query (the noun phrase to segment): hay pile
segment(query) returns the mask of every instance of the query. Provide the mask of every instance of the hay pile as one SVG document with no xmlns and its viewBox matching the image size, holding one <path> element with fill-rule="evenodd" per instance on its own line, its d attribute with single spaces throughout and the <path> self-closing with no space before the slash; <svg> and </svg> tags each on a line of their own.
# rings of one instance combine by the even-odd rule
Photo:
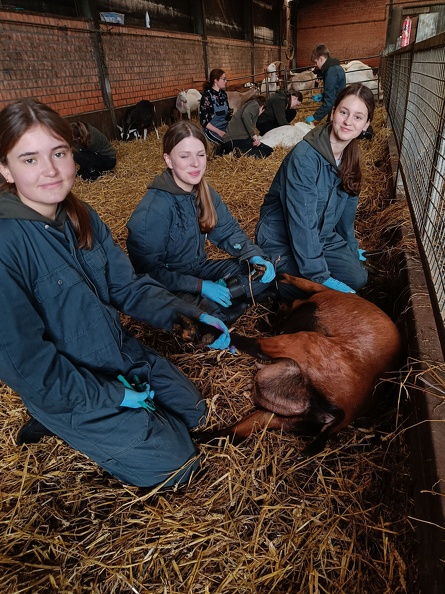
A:
<svg viewBox="0 0 445 594">
<path fill-rule="evenodd" d="M 377 411 L 345 430 L 316 459 L 302 460 L 297 456 L 304 442 L 296 436 L 267 433 L 255 436 L 239 446 L 202 446 L 202 465 L 190 485 L 175 492 L 156 492 L 123 485 L 55 437 L 43 439 L 39 445 L 17 448 L 14 437 L 27 416 L 19 396 L 3 385 L 0 409 L 1 438 L 0 585 L 1 593 L 132 593 L 180 594 L 357 593 L 407 592 L 414 577 L 413 527 L 410 523 L 409 478 L 406 447 L 399 435 L 400 416 L 396 415 L 399 387 L 388 389 L 388 402 Z M 406 205 L 390 204 L 387 185 L 385 112 L 380 107 L 374 121 L 375 139 L 363 144 L 365 179 L 357 226 L 362 246 L 375 254 L 371 260 L 377 272 L 366 293 L 392 315 L 393 291 L 397 288 L 394 230 L 410 220 Z M 251 409 L 250 388 L 256 366 L 249 356 L 201 350 L 178 343 L 177 339 L 125 317 L 124 322 L 134 333 L 174 361 L 200 389 L 210 406 L 209 427 L 231 422 Z M 91 183 L 77 180 L 74 193 L 90 202 L 111 228 L 117 241 L 125 246 L 125 224 L 153 176 L 164 169 L 160 144 L 152 134 L 146 142 L 115 143 L 118 153 L 116 172 Z M 227 156 L 209 161 L 208 178 L 247 232 L 252 236 L 261 202 L 286 151 L 279 148 L 265 161 Z M 268 333 L 274 315 L 265 306 L 256 305 L 235 326 L 251 334 L 256 329 Z M 298 113 L 299 121 L 314 110 L 309 105 Z"/>
</svg>

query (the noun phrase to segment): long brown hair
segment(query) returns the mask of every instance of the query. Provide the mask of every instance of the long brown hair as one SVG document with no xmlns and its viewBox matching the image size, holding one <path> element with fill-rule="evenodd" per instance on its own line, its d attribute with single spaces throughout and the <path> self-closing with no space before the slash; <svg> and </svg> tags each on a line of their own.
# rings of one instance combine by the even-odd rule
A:
<svg viewBox="0 0 445 594">
<path fill-rule="evenodd" d="M 197 186 L 196 201 L 198 209 L 198 222 L 200 229 L 203 233 L 208 233 L 213 230 L 217 223 L 217 214 L 211 196 L 209 186 L 203 175 L 201 180 Z M 184 121 L 178 121 L 170 126 L 166 132 L 163 139 L 163 154 L 170 154 L 174 147 L 185 138 L 193 137 L 201 141 L 207 152 L 207 142 L 205 136 L 200 128 L 192 122 Z"/>
<path fill-rule="evenodd" d="M 6 106 L 0 113 L 0 163 L 7 165 L 7 156 L 23 135 L 30 129 L 36 126 L 43 126 L 52 135 L 63 140 L 71 147 L 73 146 L 73 138 L 71 126 L 58 113 L 48 106 L 31 98 L 26 98 L 14 102 Z M 89 213 L 86 205 L 75 197 L 73 193 L 69 192 L 64 201 L 68 218 L 71 222 L 75 231 L 78 242 L 78 247 L 82 249 L 92 249 L 92 228 Z M 17 194 L 15 184 L 8 184 L 6 181 L 0 184 L 0 193 L 7 191 Z"/>
<path fill-rule="evenodd" d="M 342 188 L 349 194 L 354 196 L 359 194 L 361 189 L 362 174 L 360 164 L 360 151 L 357 139 L 353 139 L 345 148 L 343 152 L 342 160 L 339 171 L 339 175 L 342 181 Z M 349 95 L 355 95 L 363 101 L 368 111 L 368 122 L 372 122 L 375 106 L 375 102 L 373 92 L 367 87 L 360 83 L 354 83 L 343 89 L 337 96 L 333 109 L 334 112 L 342 100 Z"/>
<path fill-rule="evenodd" d="M 74 145 L 79 145 L 86 148 L 88 146 L 90 139 L 90 134 L 87 125 L 81 121 L 71 122 L 71 129 L 72 127 Z"/>
</svg>

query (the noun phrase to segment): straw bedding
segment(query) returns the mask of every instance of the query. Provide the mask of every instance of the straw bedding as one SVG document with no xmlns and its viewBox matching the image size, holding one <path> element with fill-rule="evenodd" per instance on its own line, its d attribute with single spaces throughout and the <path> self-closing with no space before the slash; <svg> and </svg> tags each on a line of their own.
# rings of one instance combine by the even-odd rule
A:
<svg viewBox="0 0 445 594">
<path fill-rule="evenodd" d="M 2 385 L 0 405 L 1 446 L 0 465 L 0 591 L 4 593 L 144 593 L 169 594 L 363 593 L 408 592 L 414 580 L 414 530 L 410 522 L 409 473 L 406 447 L 401 434 L 403 415 L 398 405 L 405 396 L 404 384 L 388 383 L 387 400 L 371 414 L 345 430 L 316 458 L 305 460 L 297 456 L 305 442 L 297 436 L 266 432 L 252 437 L 236 448 L 223 440 L 221 446 L 201 446 L 202 464 L 190 484 L 175 491 L 146 490 L 121 484 L 55 437 L 45 438 L 37 445 L 16 447 L 15 435 L 27 416 L 19 396 Z M 406 247 L 395 243 L 396 230 L 410 221 L 406 204 L 392 203 L 388 197 L 385 112 L 379 107 L 374 123 L 375 138 L 362 144 L 365 183 L 361 198 L 357 228 L 362 246 L 374 254 L 369 260 L 377 270 L 364 294 L 396 318 L 393 305 L 398 294 L 397 254 Z M 248 355 L 202 350 L 124 316 L 126 326 L 177 364 L 204 394 L 210 407 L 209 428 L 232 422 L 251 409 L 250 389 L 255 373 L 255 363 Z M 152 133 L 147 141 L 115 142 L 119 160 L 115 172 L 92 183 L 76 180 L 75 193 L 92 204 L 112 230 L 116 241 L 125 247 L 126 222 L 154 175 L 163 171 L 161 144 Z M 252 236 L 261 202 L 287 149 L 279 148 L 265 161 L 227 156 L 209 160 L 208 177 L 248 233 Z M 254 305 L 234 326 L 247 334 L 270 333 L 275 315 L 272 306 Z M 299 121 L 312 111 L 310 104 L 298 114 Z"/>
</svg>

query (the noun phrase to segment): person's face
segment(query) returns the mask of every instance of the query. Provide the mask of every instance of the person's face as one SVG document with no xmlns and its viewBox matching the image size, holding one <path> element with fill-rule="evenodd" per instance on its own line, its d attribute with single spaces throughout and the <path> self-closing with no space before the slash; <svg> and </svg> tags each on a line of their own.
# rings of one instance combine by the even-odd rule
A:
<svg viewBox="0 0 445 594">
<path fill-rule="evenodd" d="M 324 56 L 320 56 L 314 60 L 314 63 L 316 67 L 320 70 L 326 60 L 326 57 Z"/>
<path fill-rule="evenodd" d="M 41 214 L 49 218 L 54 218 L 58 204 L 63 201 L 72 188 L 75 179 L 76 169 L 71 149 L 66 141 L 53 135 L 44 127 L 39 124 L 28 129 L 8 154 L 6 165 L 0 164 L 0 171 L 9 183 L 15 183 L 17 194 L 20 200 L 25 204 Z"/>
<path fill-rule="evenodd" d="M 186 137 L 177 144 L 169 154 L 165 153 L 163 156 L 167 166 L 172 170 L 172 174 L 175 181 L 178 186 L 187 192 L 191 192 L 194 186 L 200 182 L 205 172 L 207 157 L 204 144 L 198 139 L 193 137 Z"/>
<path fill-rule="evenodd" d="M 225 90 L 227 85 L 227 79 L 225 73 L 223 73 L 221 77 L 215 81 L 216 85 L 219 90 Z"/>
<path fill-rule="evenodd" d="M 333 108 L 331 116 L 332 129 L 331 136 L 331 140 L 333 135 L 336 141 L 349 142 L 355 138 L 357 138 L 362 131 L 367 129 L 369 125 L 368 110 L 363 100 L 354 95 L 348 95 L 341 101 L 335 110 Z"/>
</svg>

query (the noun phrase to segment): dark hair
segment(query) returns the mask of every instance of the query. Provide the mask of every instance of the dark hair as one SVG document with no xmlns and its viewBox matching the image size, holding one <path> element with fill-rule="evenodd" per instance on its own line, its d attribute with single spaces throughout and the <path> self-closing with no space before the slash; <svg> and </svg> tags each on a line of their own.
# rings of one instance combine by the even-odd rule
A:
<svg viewBox="0 0 445 594">
<path fill-rule="evenodd" d="M 72 122 L 71 125 L 73 136 L 74 144 L 84 146 L 82 147 L 87 147 L 90 141 L 90 135 L 89 130 L 86 124 L 80 120 L 76 122 Z"/>
<path fill-rule="evenodd" d="M 33 127 L 42 126 L 52 135 L 63 140 L 72 148 L 73 142 L 72 129 L 68 122 L 55 111 L 47 105 L 30 98 L 26 98 L 14 102 L 6 106 L 0 113 L 0 162 L 7 166 L 7 157 L 10 152 L 25 133 Z M 69 192 L 64 201 L 68 217 L 73 225 L 80 248 L 92 249 L 92 231 L 90 217 L 86 205 L 75 197 L 73 193 Z M 15 184 L 9 184 L 5 182 L 0 185 L 0 192 L 8 191 L 17 194 Z"/>
<path fill-rule="evenodd" d="M 209 79 L 204 84 L 204 90 L 207 90 L 212 88 L 215 82 L 216 81 L 220 79 L 225 73 L 225 71 L 220 68 L 215 68 L 210 72 Z"/>
<path fill-rule="evenodd" d="M 291 99 L 292 97 L 296 97 L 301 104 L 303 101 L 303 96 L 301 92 L 299 91 L 294 91 L 290 93 L 289 92 L 287 103 L 288 108 L 290 108 L 291 103 Z"/>
<path fill-rule="evenodd" d="M 167 130 L 163 138 L 163 153 L 169 155 L 178 143 L 187 138 L 192 137 L 201 141 L 207 152 L 207 141 L 205 136 L 200 127 L 192 122 L 186 121 L 178 121 L 171 125 Z M 217 225 L 217 216 L 211 196 L 208 184 L 204 177 L 203 177 L 197 186 L 197 190 L 196 197 L 198 209 L 198 221 L 200 229 L 203 233 L 209 233 Z"/>
<path fill-rule="evenodd" d="M 360 165 L 360 151 L 357 139 L 353 139 L 344 149 L 339 173 L 342 180 L 342 187 L 349 195 L 359 195 L 361 188 L 361 179 L 362 177 Z M 333 113 L 335 111 L 343 99 L 348 96 L 353 95 L 361 99 L 364 103 L 368 112 L 368 122 L 372 122 L 375 106 L 375 101 L 373 93 L 369 88 L 360 83 L 354 83 L 344 88 L 338 95 L 333 107 Z"/>
<path fill-rule="evenodd" d="M 328 58 L 330 57 L 330 52 L 326 45 L 322 44 L 318 44 L 320 45 L 315 46 L 311 54 L 311 61 L 313 62 L 318 58 L 322 56 Z"/>
</svg>

